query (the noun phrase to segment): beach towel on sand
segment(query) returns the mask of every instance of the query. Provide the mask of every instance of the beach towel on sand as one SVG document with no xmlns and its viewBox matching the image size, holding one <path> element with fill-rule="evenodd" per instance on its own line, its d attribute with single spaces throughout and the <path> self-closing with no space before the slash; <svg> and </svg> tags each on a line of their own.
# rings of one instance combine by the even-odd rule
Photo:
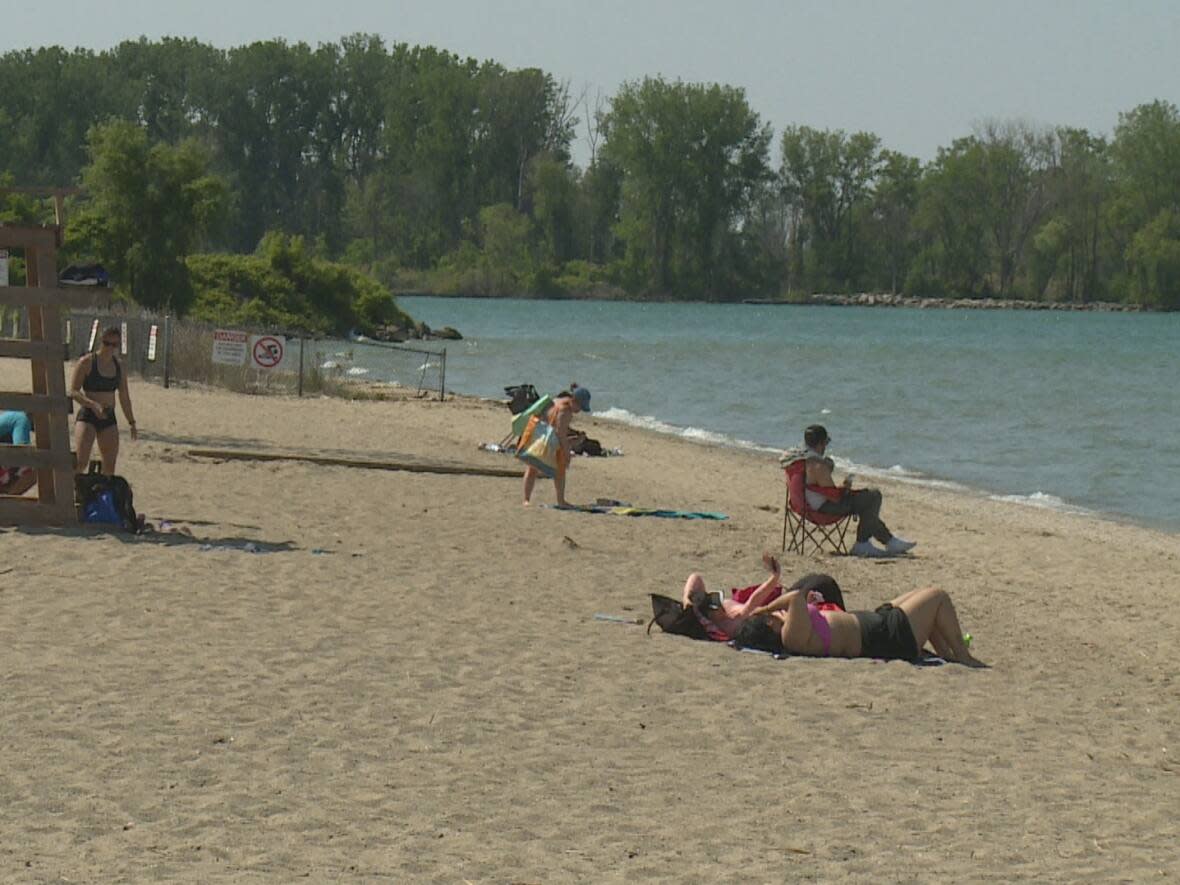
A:
<svg viewBox="0 0 1180 885">
<path fill-rule="evenodd" d="M 557 509 L 574 511 L 586 513 L 632 516 L 649 516 L 667 518 L 702 520 L 727 520 L 728 516 L 724 513 L 636 507 L 628 506 L 613 506 L 597 505 L 573 505 L 565 507 L 559 507 L 555 505 L 543 505 Z"/>
<path fill-rule="evenodd" d="M 788 653 L 777 653 L 746 647 L 739 648 L 732 641 L 726 644 L 737 651 L 768 656 L 776 660 L 784 660 L 802 657 L 806 658 L 817 657 L 815 659 L 849 661 L 868 660 L 874 663 L 891 663 L 887 659 L 875 658 L 843 658 L 839 657 L 821 658 L 815 656 L 801 655 L 792 655 Z M 940 656 L 923 652 L 917 660 L 905 662 L 917 667 L 927 667 L 940 666 L 948 662 Z"/>
</svg>

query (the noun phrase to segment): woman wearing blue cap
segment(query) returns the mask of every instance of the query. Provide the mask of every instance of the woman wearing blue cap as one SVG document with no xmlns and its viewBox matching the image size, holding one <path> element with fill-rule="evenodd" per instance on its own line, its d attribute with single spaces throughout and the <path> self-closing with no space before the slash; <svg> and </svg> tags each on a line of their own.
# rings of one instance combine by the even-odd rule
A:
<svg viewBox="0 0 1180 885">
<path fill-rule="evenodd" d="M 590 406 L 591 393 L 588 389 L 572 383 L 569 391 L 563 391 L 557 395 L 546 416 L 546 421 L 554 428 L 559 442 L 559 450 L 557 456 L 557 468 L 554 478 L 557 506 L 563 507 L 569 506 L 565 498 L 565 477 L 572 455 L 569 427 L 572 414 L 591 411 Z M 523 503 L 529 505 L 535 482 L 540 471 L 530 465 L 525 468 L 524 476 Z"/>
</svg>

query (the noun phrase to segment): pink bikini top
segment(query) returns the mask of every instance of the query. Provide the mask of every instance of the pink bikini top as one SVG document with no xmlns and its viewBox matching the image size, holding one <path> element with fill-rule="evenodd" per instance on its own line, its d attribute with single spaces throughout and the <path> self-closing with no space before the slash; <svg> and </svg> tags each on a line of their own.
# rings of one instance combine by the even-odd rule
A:
<svg viewBox="0 0 1180 885">
<path fill-rule="evenodd" d="M 824 656 L 830 656 L 831 638 L 831 627 L 816 605 L 808 603 L 808 610 L 811 620 L 813 631 L 823 640 Z"/>
</svg>

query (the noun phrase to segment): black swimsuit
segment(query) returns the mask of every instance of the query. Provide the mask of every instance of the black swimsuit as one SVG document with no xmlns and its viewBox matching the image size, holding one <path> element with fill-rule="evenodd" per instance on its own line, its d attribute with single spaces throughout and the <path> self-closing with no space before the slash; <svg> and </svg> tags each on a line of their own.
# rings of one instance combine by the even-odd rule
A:
<svg viewBox="0 0 1180 885">
<path fill-rule="evenodd" d="M 111 377 L 100 374 L 98 367 L 98 356 L 94 355 L 90 368 L 83 381 L 82 390 L 87 393 L 100 392 L 116 392 L 119 388 L 121 380 L 121 367 L 117 359 L 114 360 L 116 369 L 115 375 Z M 79 412 L 76 420 L 90 424 L 95 427 L 97 432 L 117 425 L 114 407 L 110 406 L 103 414 L 97 414 L 88 407 L 83 407 Z"/>
<path fill-rule="evenodd" d="M 859 623 L 861 634 L 861 655 L 865 657 L 914 661 L 918 659 L 920 653 L 909 620 L 904 611 L 887 603 L 872 612 L 860 611 L 853 612 Z"/>
</svg>

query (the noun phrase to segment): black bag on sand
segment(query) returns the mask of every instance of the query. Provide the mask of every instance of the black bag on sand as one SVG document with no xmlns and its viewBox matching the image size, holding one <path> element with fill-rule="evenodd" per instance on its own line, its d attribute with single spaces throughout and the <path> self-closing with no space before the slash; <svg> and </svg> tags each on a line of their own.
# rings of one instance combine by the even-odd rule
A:
<svg viewBox="0 0 1180 885">
<path fill-rule="evenodd" d="M 654 593 L 650 594 L 653 612 L 653 617 L 646 627 L 649 635 L 652 625 L 657 624 L 664 633 L 686 636 L 693 639 L 707 640 L 709 637 L 694 608 L 685 606 L 678 600 Z"/>
<path fill-rule="evenodd" d="M 102 475 L 99 471 L 97 463 L 92 463 L 88 473 L 75 476 L 75 501 L 80 521 L 86 524 L 89 505 L 103 494 L 108 493 L 118 519 L 118 527 L 137 534 L 141 529 L 140 519 L 133 506 L 133 495 L 130 485 L 123 477 Z"/>
<path fill-rule="evenodd" d="M 577 455 L 598 456 L 603 456 L 603 450 L 601 444 L 598 440 L 589 437 L 582 431 L 571 430 L 570 434 L 571 438 L 571 449 L 572 453 Z"/>
</svg>

